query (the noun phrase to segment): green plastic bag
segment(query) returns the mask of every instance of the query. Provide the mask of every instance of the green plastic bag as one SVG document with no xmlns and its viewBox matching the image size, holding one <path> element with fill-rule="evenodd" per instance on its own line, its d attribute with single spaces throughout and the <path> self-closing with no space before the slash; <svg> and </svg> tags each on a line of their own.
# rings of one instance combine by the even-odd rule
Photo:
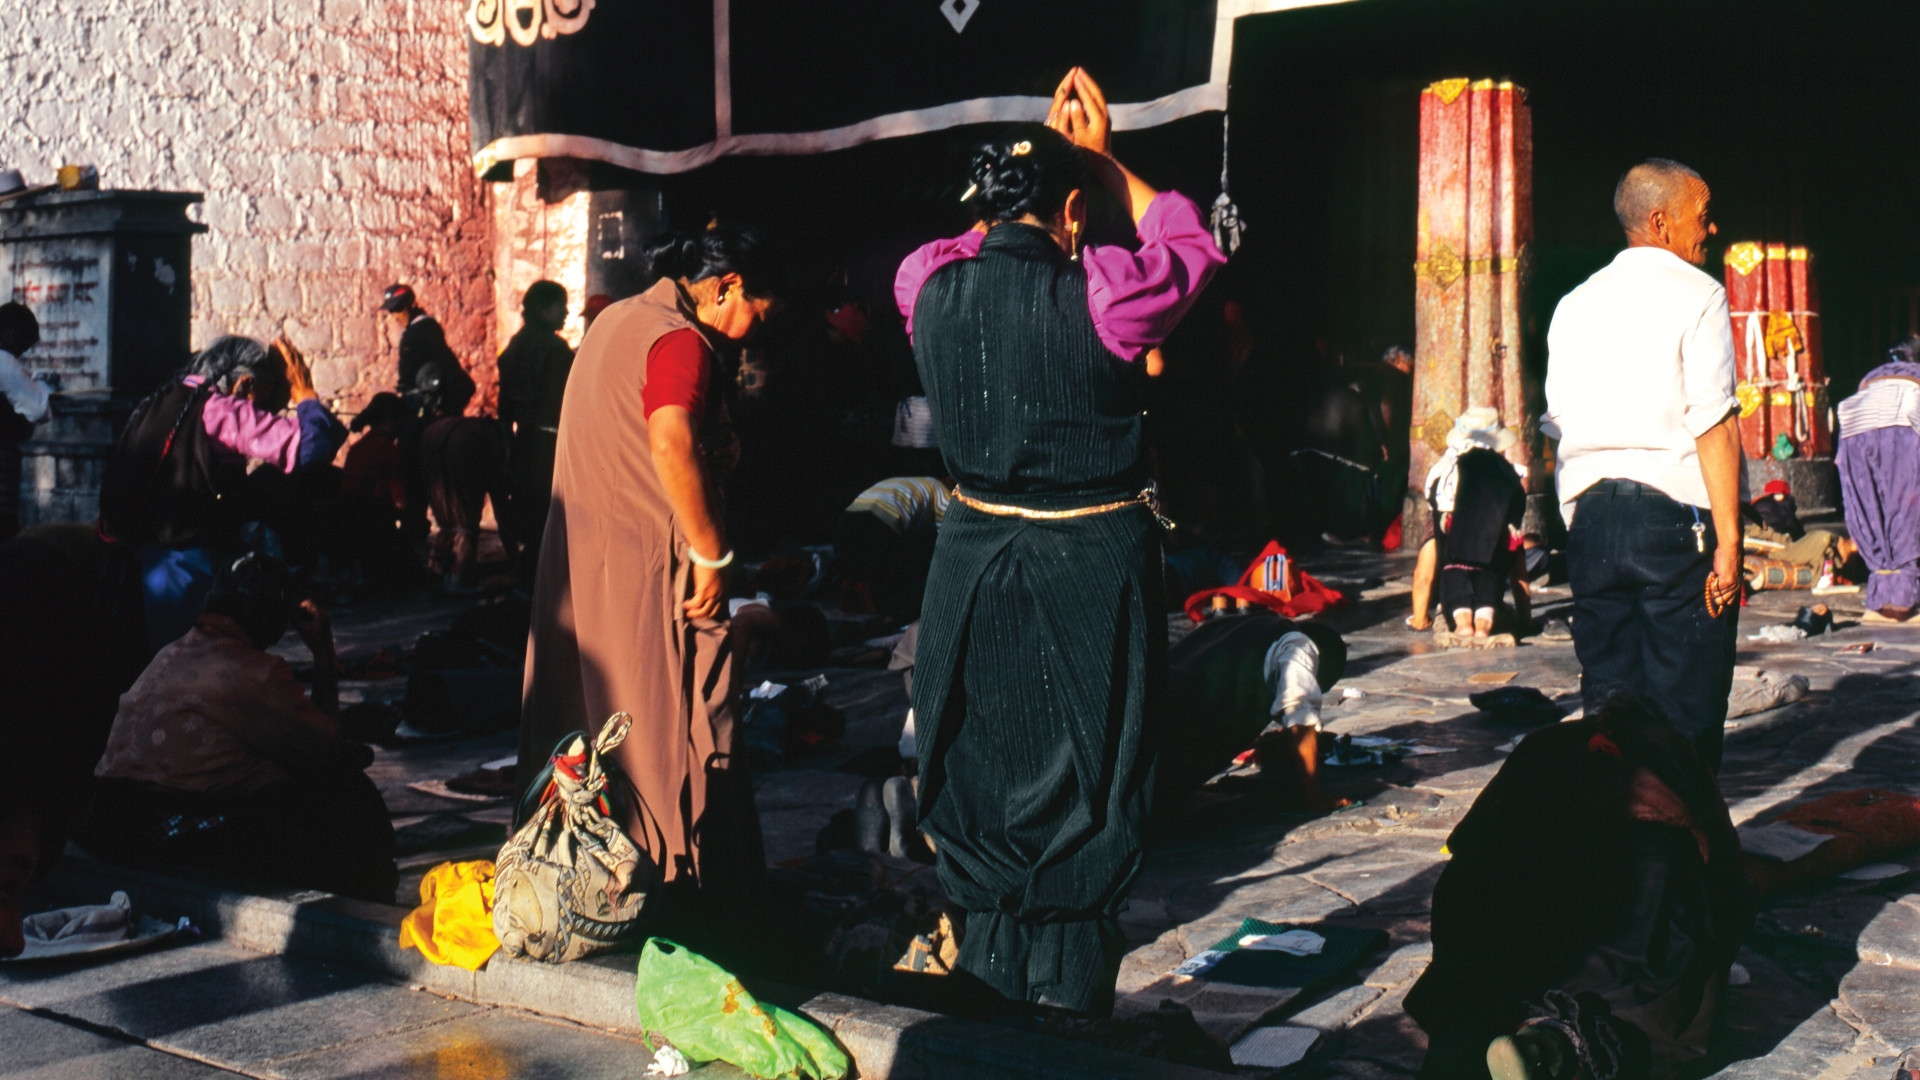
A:
<svg viewBox="0 0 1920 1080">
<path fill-rule="evenodd" d="M 841 1080 L 850 1073 L 850 1060 L 825 1032 L 803 1017 L 779 1007 L 759 1003 L 731 973 L 690 950 L 662 938 L 650 938 L 643 944 L 638 964 L 636 999 L 641 1026 L 648 1032 L 661 1034 L 692 1062 L 723 1060 L 757 1077 Z"/>
</svg>

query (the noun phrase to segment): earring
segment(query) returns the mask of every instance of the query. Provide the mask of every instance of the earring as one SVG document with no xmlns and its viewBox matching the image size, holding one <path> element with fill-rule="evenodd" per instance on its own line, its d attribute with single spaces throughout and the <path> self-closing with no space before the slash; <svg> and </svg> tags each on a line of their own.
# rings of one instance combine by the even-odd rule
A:
<svg viewBox="0 0 1920 1080">
<path fill-rule="evenodd" d="M 1081 253 L 1079 236 L 1081 227 L 1080 222 L 1070 222 L 1069 228 L 1070 236 L 1070 256 L 1073 261 L 1079 261 Z"/>
</svg>

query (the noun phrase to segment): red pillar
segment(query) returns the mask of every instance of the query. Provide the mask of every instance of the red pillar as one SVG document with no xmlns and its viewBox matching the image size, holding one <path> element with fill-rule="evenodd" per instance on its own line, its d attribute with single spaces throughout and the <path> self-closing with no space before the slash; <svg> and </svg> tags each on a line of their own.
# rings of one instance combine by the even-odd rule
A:
<svg viewBox="0 0 1920 1080">
<path fill-rule="evenodd" d="M 1818 293 L 1806 248 L 1742 242 L 1730 246 L 1725 257 L 1725 278 L 1734 332 L 1742 445 L 1749 459 L 1773 458 L 1784 434 L 1792 458 L 1830 457 L 1833 448 L 1819 326 Z"/>
<path fill-rule="evenodd" d="M 1537 424 L 1521 379 L 1524 286 L 1530 268 L 1532 231 L 1531 119 L 1523 90 L 1503 81 L 1452 79 L 1432 84 L 1421 93 L 1419 188 L 1416 265 L 1416 348 L 1408 523 L 1423 524 L 1426 504 L 1419 489 L 1455 418 L 1469 406 L 1491 406 L 1530 448 Z"/>
</svg>

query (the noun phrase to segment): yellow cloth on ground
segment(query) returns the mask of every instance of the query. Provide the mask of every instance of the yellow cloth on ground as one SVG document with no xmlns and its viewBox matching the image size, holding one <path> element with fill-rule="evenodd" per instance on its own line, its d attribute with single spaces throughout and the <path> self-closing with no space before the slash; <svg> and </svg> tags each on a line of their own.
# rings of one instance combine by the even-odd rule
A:
<svg viewBox="0 0 1920 1080">
<path fill-rule="evenodd" d="M 442 863 L 432 868 L 421 881 L 421 905 L 406 916 L 398 933 L 401 948 L 416 948 L 430 961 L 477 971 L 500 946 L 493 928 L 494 881 L 495 864 L 487 860 L 460 863 Z"/>
</svg>

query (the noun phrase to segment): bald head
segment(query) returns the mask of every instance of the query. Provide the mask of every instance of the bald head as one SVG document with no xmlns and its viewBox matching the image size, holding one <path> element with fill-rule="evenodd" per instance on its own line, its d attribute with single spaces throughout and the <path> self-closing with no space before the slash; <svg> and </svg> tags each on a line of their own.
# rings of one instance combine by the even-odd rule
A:
<svg viewBox="0 0 1920 1080">
<path fill-rule="evenodd" d="M 1631 246 L 1651 246 L 1666 249 L 1697 266 L 1704 264 L 1706 239 L 1717 232 L 1708 215 L 1709 190 L 1703 178 L 1694 170 L 1673 160 L 1653 158 L 1632 167 L 1623 175 L 1615 190 L 1614 210 Z"/>
</svg>

